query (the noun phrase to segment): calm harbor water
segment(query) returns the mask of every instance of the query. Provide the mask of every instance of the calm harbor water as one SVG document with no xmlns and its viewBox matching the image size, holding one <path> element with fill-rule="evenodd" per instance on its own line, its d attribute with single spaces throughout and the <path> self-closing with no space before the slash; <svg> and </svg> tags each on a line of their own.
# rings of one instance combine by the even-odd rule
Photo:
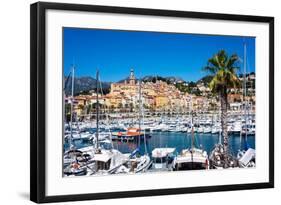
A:
<svg viewBox="0 0 281 205">
<path fill-rule="evenodd" d="M 191 146 L 191 134 L 184 133 L 170 132 L 154 132 L 152 133 L 146 133 L 152 137 L 146 139 L 147 151 L 150 155 L 154 148 L 165 147 L 170 147 L 175 148 L 178 153 L 183 149 L 190 148 Z M 214 147 L 215 144 L 219 142 L 219 134 L 213 134 L 209 133 L 207 134 L 195 133 L 195 145 L 197 148 L 201 148 L 207 151 L 208 155 Z M 115 149 L 117 149 L 123 153 L 128 153 L 134 151 L 138 146 L 138 142 L 131 142 L 113 141 L 113 145 Z M 230 135 L 229 140 L 230 150 L 232 154 L 236 155 L 239 149 L 244 149 L 245 145 L 245 139 L 246 138 L 242 137 L 242 146 L 240 143 L 240 135 Z M 81 140 L 77 140 L 73 143 L 75 143 L 76 148 L 81 148 L 92 144 L 89 142 L 84 142 Z M 255 148 L 255 136 L 247 136 L 247 143 L 251 148 Z M 140 146 L 140 151 L 142 155 L 145 151 L 145 147 L 143 141 L 141 141 Z M 69 146 L 66 142 L 64 145 L 66 149 Z"/>
</svg>

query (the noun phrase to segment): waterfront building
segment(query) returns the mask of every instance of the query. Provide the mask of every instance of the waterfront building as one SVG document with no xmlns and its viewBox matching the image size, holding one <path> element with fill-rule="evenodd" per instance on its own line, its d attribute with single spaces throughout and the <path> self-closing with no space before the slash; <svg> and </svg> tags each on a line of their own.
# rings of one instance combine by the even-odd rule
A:
<svg viewBox="0 0 281 205">
<path fill-rule="evenodd" d="M 169 84 L 158 79 L 155 83 L 151 82 L 142 82 L 142 93 L 143 103 L 144 107 L 151 110 L 168 109 L 172 109 L 176 107 L 187 107 L 187 101 L 185 97 L 185 93 L 180 92 L 173 84 Z M 139 93 L 139 82 L 137 82 L 133 69 L 131 69 L 129 76 L 126 81 L 116 83 L 112 83 L 111 86 L 110 93 L 106 95 L 106 104 L 110 107 L 116 108 L 120 107 L 120 104 L 123 98 L 127 102 L 123 102 L 123 107 L 129 107 L 133 106 L 133 108 L 137 108 L 138 104 Z"/>
<path fill-rule="evenodd" d="M 165 82 L 161 80 L 154 81 L 143 81 L 141 86 L 142 88 L 142 102 L 145 110 L 154 111 L 185 112 L 189 112 L 192 106 L 194 111 L 199 112 L 213 111 L 219 109 L 220 102 L 218 98 L 210 96 L 210 89 L 203 83 L 198 83 L 195 88 L 200 90 L 200 95 L 198 96 L 190 94 L 186 92 L 182 92 L 173 84 Z M 105 106 L 103 107 L 109 109 L 116 111 L 132 112 L 138 110 L 139 100 L 139 83 L 134 73 L 134 69 L 130 69 L 128 76 L 125 80 L 110 84 L 110 91 L 107 95 L 99 96 L 99 103 Z M 255 110 L 255 88 L 254 87 L 249 87 L 247 96 L 243 98 L 243 94 L 238 87 L 238 89 L 231 89 L 227 99 L 231 110 L 241 110 L 241 102 L 246 101 L 251 105 L 251 109 Z M 77 114 L 79 116 L 87 106 L 96 104 L 96 92 L 91 90 L 89 95 L 80 95 L 74 97 L 74 110 Z M 253 74 L 247 76 L 251 80 L 255 79 L 255 75 Z M 66 95 L 66 103 L 69 103 L 70 97 Z"/>
</svg>

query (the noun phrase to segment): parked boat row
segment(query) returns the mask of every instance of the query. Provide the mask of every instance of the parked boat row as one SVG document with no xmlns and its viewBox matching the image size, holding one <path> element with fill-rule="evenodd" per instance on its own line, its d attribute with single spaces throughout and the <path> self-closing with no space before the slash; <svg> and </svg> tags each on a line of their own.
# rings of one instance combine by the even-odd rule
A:
<svg viewBox="0 0 281 205">
<path fill-rule="evenodd" d="M 103 120 L 100 128 L 101 132 L 98 134 L 100 135 L 99 139 L 104 139 L 110 135 L 113 140 L 133 140 L 139 136 L 143 137 L 144 130 L 146 133 L 161 132 L 174 132 L 191 133 L 191 126 L 190 121 L 188 117 L 185 118 L 175 119 L 168 122 L 160 119 L 155 119 L 152 121 L 147 121 L 140 130 L 136 121 L 132 122 L 132 120 L 128 121 L 124 120 L 118 123 L 112 123 L 105 125 Z M 247 124 L 245 120 L 240 117 L 230 119 L 227 126 L 227 130 L 229 134 L 240 134 L 245 135 L 247 132 L 247 135 L 255 135 L 255 123 L 254 116 L 251 116 L 251 118 L 247 118 Z M 73 140 L 85 139 L 94 140 L 96 133 L 96 124 L 79 122 L 72 130 L 72 136 Z M 195 123 L 193 128 L 195 133 L 205 133 L 218 134 L 222 131 L 221 124 L 219 120 L 215 121 L 212 123 L 203 123 L 199 121 Z M 70 134 L 70 127 L 67 123 L 65 131 L 65 139 L 69 138 Z M 149 134 L 146 136 L 150 136 Z"/>
</svg>

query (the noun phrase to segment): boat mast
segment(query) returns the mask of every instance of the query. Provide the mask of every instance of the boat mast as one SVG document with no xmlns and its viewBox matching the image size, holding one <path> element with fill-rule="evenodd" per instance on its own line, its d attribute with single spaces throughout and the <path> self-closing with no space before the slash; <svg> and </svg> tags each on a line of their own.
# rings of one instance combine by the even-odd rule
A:
<svg viewBox="0 0 281 205">
<path fill-rule="evenodd" d="M 72 150 L 74 148 L 73 141 L 73 109 L 74 93 L 74 83 L 75 67 L 76 66 L 72 65 L 72 80 L 71 87 L 72 85 L 71 90 L 71 110 L 70 125 L 70 149 Z"/>
<path fill-rule="evenodd" d="M 191 124 L 191 148 L 193 151 L 194 145 L 194 127 L 193 118 L 194 114 L 193 109 L 192 96 L 191 99 L 190 106 L 191 106 L 190 110 Z"/>
<path fill-rule="evenodd" d="M 193 118 L 194 114 L 192 110 L 192 114 L 191 123 L 192 127 L 191 134 L 192 134 L 191 141 L 191 147 L 193 151 L 194 148 L 194 131 Z"/>
<path fill-rule="evenodd" d="M 99 91 L 98 87 L 99 79 L 99 70 L 97 70 L 96 75 L 96 147 L 97 151 L 99 147 L 98 141 L 99 131 L 99 97 L 98 93 Z"/>
<path fill-rule="evenodd" d="M 142 100 L 141 85 L 142 81 L 140 78 L 139 83 L 139 109 L 140 107 L 139 112 L 139 141 L 140 143 L 140 138 L 141 126 L 141 122 L 144 123 L 144 112 L 143 107 Z M 144 144 L 145 154 L 147 154 L 146 139 L 145 128 L 144 130 Z"/>
<path fill-rule="evenodd" d="M 193 158 L 194 144 L 194 129 L 193 118 L 194 114 L 193 109 L 193 104 L 191 101 L 191 124 L 192 128 L 191 133 L 191 153 L 190 151 L 191 155 L 191 166 L 193 170 Z"/>
<path fill-rule="evenodd" d="M 106 119 L 106 123 L 108 130 L 110 134 L 109 137 L 110 135 L 111 148 L 113 148 L 112 134 L 109 124 L 109 117 L 108 110 L 104 107 L 106 106 L 101 106 L 101 108 L 102 108 L 105 110 L 105 114 L 104 112 Z M 105 95 L 104 94 L 102 85 L 102 81 L 99 77 L 99 83 L 101 95 L 101 97 Z"/>
<path fill-rule="evenodd" d="M 248 104 L 246 98 L 247 94 L 247 90 L 246 85 L 247 87 L 247 82 L 246 73 L 247 71 L 246 64 L 247 66 L 246 61 L 247 57 L 246 54 L 247 56 L 246 50 L 247 52 L 246 47 L 246 43 L 244 40 L 244 60 L 243 65 L 244 63 L 243 67 L 244 65 L 244 74 L 243 79 L 244 77 L 243 81 L 244 79 L 244 109 L 245 125 L 246 126 L 245 133 L 245 138 L 247 141 L 247 110 Z"/>
<path fill-rule="evenodd" d="M 140 144 L 141 130 L 141 80 L 139 80 L 139 90 L 138 88 L 139 94 L 139 112 L 138 119 L 139 117 L 138 122 L 139 133 L 138 144 L 140 148 Z"/>
</svg>

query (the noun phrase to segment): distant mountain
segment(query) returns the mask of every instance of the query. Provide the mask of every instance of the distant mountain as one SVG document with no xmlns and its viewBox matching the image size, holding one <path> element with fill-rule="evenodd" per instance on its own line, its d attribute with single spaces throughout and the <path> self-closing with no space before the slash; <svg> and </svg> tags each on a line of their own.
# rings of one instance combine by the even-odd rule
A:
<svg viewBox="0 0 281 205">
<path fill-rule="evenodd" d="M 181 83 L 186 81 L 184 80 L 180 77 L 176 77 L 170 76 L 171 77 L 167 77 L 165 78 L 171 82 L 176 83 Z"/>
<path fill-rule="evenodd" d="M 84 76 L 86 77 L 78 77 L 74 78 L 74 94 L 76 95 L 80 93 L 86 93 L 92 90 L 96 89 L 96 79 L 93 78 L 89 76 Z M 69 78 L 65 77 L 65 93 L 68 95 L 72 94 L 71 93 L 71 78 Z M 104 93 L 107 93 L 109 90 L 111 82 L 101 82 L 101 85 Z"/>
<path fill-rule="evenodd" d="M 92 77 L 88 76 L 85 76 L 81 77 L 76 77 L 74 80 L 74 94 L 76 95 L 82 93 L 87 93 L 92 90 L 96 90 L 96 79 Z M 156 80 L 160 80 L 168 83 L 169 84 L 179 83 L 180 84 L 187 82 L 180 77 L 171 76 L 167 77 L 157 76 L 146 76 L 142 78 L 142 81 L 147 82 L 156 82 Z M 71 95 L 71 77 L 69 78 L 65 77 L 65 91 L 67 95 Z M 212 77 L 212 76 L 209 75 L 202 78 L 196 82 L 192 82 L 195 86 L 200 83 L 204 83 L 206 85 L 211 81 Z M 103 89 L 103 93 L 109 93 L 110 89 L 111 82 L 101 82 L 102 87 Z M 129 81 L 129 77 L 126 78 L 121 80 L 116 83 L 123 83 L 127 80 L 128 83 Z"/>
</svg>

